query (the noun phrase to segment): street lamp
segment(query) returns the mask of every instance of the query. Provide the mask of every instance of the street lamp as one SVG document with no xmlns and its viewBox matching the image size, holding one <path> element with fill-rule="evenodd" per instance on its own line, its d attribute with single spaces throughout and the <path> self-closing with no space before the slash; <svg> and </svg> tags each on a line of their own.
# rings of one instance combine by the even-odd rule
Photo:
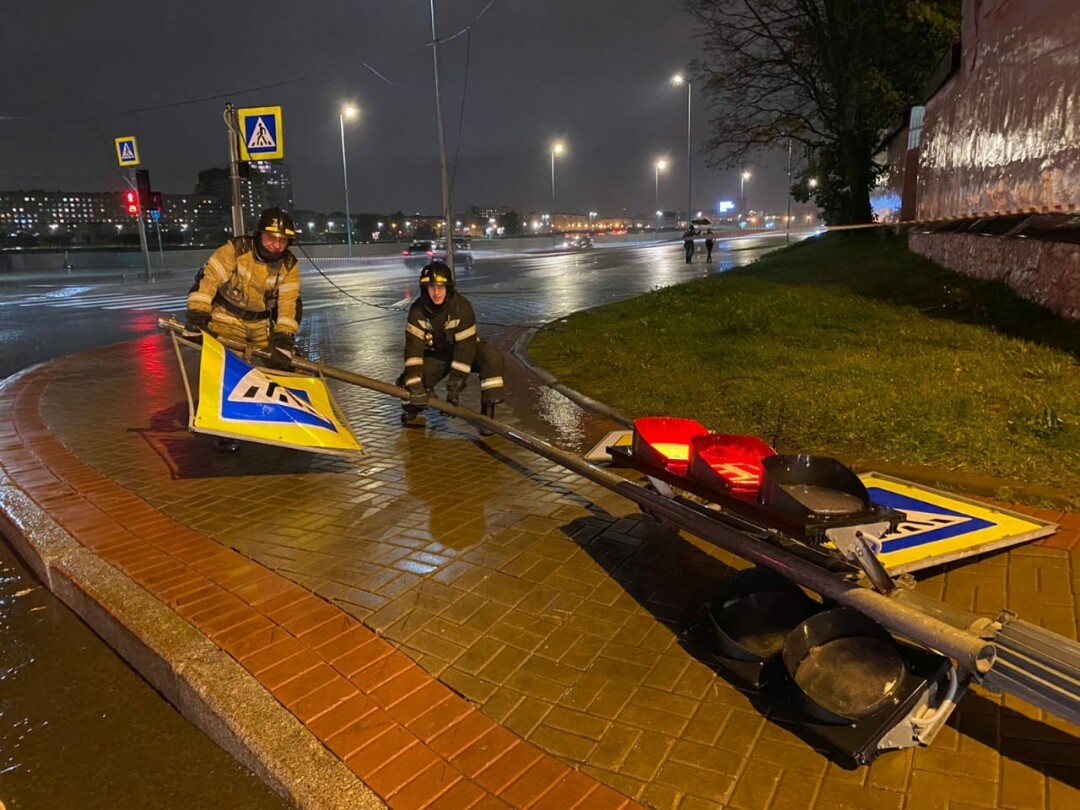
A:
<svg viewBox="0 0 1080 810">
<path fill-rule="evenodd" d="M 347 256 L 352 257 L 351 220 L 349 205 L 349 197 L 344 129 L 344 122 L 345 118 L 351 119 L 356 116 L 358 112 L 356 108 L 350 105 L 346 105 L 341 108 L 339 115 L 339 120 L 341 140 L 343 175 L 344 183 L 346 224 L 347 246 Z"/>
<path fill-rule="evenodd" d="M 561 141 L 557 141 L 552 144 L 550 152 L 551 156 L 551 191 L 552 201 L 551 205 L 552 223 L 554 215 L 556 202 L 555 167 L 555 158 L 557 154 L 562 154 L 564 150 L 564 145 Z"/>
<path fill-rule="evenodd" d="M 751 175 L 749 171 L 744 170 L 740 176 L 740 216 L 746 216 L 745 196 L 744 189 L 746 180 L 750 179 Z"/>
<path fill-rule="evenodd" d="M 660 227 L 661 210 L 659 206 L 659 172 L 667 168 L 667 161 L 664 159 L 657 159 L 654 164 L 655 188 L 655 196 L 654 200 L 657 217 L 657 231 Z"/>
<path fill-rule="evenodd" d="M 687 92 L 687 210 L 687 227 L 690 227 L 692 188 L 692 152 L 691 148 L 692 94 L 692 85 L 690 81 L 684 77 L 681 73 L 677 73 L 672 77 L 671 82 L 676 85 L 686 84 Z"/>
</svg>

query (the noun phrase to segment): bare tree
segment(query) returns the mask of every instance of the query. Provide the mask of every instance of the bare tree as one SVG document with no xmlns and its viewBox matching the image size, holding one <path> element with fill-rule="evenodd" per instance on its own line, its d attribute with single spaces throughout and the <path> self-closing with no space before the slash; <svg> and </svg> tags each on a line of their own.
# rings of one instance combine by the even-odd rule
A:
<svg viewBox="0 0 1080 810">
<path fill-rule="evenodd" d="M 787 146 L 789 138 L 804 147 L 808 162 L 794 186 L 798 197 L 815 199 L 831 223 L 860 223 L 872 221 L 869 192 L 882 168 L 873 161 L 883 139 L 911 104 L 921 102 L 925 81 L 959 32 L 960 0 L 682 0 L 695 21 L 695 33 L 706 58 L 691 65 L 711 109 L 712 136 L 705 145 L 710 165 L 723 168 L 742 167 L 753 152 Z M 818 181 L 812 191 L 805 182 L 811 175 Z"/>
</svg>

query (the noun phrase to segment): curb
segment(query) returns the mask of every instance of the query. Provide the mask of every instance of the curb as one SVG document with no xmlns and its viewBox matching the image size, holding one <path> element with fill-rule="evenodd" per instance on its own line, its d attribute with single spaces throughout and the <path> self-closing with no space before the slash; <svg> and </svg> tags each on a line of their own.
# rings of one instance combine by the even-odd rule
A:
<svg viewBox="0 0 1080 810">
<path fill-rule="evenodd" d="M 197 728 L 256 775 L 274 791 L 300 808 L 373 810 L 387 806 L 266 691 L 245 669 L 174 612 L 74 539 L 15 486 L 0 480 L 0 531 L 40 580 Z"/>
<path fill-rule="evenodd" d="M 540 329 L 536 327 L 530 327 L 515 343 L 511 350 L 512 355 L 527 369 L 547 385 L 562 394 L 582 407 L 607 416 L 627 428 L 632 428 L 633 421 L 613 408 L 564 385 L 545 369 L 532 363 L 529 357 L 527 348 L 528 344 Z"/>
<path fill-rule="evenodd" d="M 1018 496 L 1026 502 L 1038 505 L 1046 505 L 1066 511 L 1080 511 L 1080 501 L 1075 495 L 1049 486 L 1029 483 L 1008 479 L 999 479 L 968 473 L 861 458 L 853 460 L 838 459 L 860 473 L 873 471 L 929 486 L 974 496 L 1014 502 Z M 633 420 L 612 407 L 568 387 L 545 369 L 532 363 L 526 346 L 540 329 L 532 326 L 515 343 L 511 352 L 527 369 L 547 385 L 583 407 L 609 417 L 630 430 L 633 426 Z"/>
</svg>

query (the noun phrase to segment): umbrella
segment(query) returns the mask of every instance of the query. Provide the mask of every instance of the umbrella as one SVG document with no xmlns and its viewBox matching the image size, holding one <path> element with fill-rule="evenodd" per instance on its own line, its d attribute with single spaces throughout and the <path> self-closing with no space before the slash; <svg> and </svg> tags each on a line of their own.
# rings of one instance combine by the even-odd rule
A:
<svg viewBox="0 0 1080 810">
<path fill-rule="evenodd" d="M 700 217 L 691 220 L 691 224 L 696 225 L 711 225 L 711 220 L 705 217 Z"/>
</svg>

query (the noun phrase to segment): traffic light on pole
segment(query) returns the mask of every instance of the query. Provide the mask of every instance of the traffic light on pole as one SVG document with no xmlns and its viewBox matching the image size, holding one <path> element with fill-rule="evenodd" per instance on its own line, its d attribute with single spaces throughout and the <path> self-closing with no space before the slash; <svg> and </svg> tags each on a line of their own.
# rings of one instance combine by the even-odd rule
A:
<svg viewBox="0 0 1080 810">
<path fill-rule="evenodd" d="M 149 170 L 140 170 L 134 171 L 139 204 L 144 210 L 151 208 L 151 188 L 149 174 Z"/>
<path fill-rule="evenodd" d="M 150 199 L 148 209 L 160 213 L 162 210 L 162 196 L 161 192 L 152 191 L 150 194 Z"/>
<path fill-rule="evenodd" d="M 137 192 L 133 190 L 124 191 L 124 200 L 127 213 L 132 216 L 137 216 L 139 212 L 139 202 Z"/>
</svg>

